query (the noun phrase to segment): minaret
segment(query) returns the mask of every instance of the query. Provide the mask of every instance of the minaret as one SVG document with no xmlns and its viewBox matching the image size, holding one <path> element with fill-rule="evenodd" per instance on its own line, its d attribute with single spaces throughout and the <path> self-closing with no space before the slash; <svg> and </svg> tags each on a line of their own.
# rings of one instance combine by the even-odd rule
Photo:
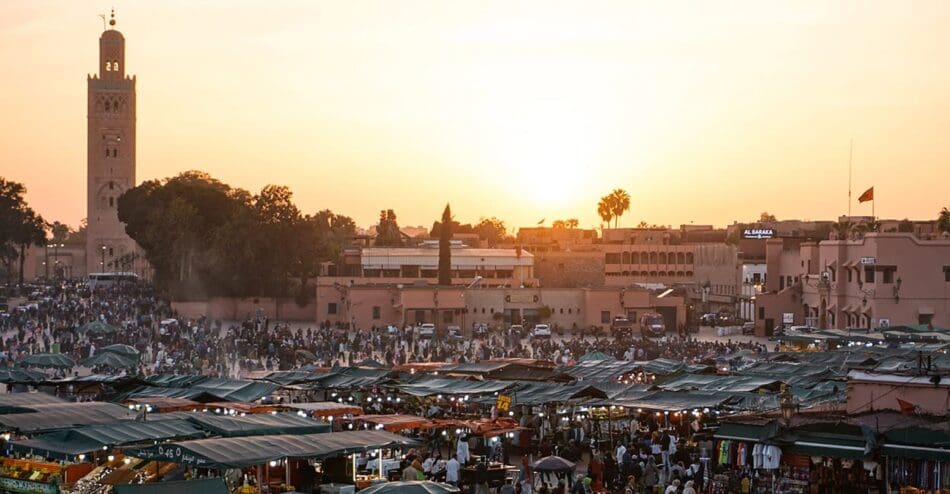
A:
<svg viewBox="0 0 950 494">
<path fill-rule="evenodd" d="M 125 41 L 123 35 L 115 29 L 115 15 L 113 9 L 108 26 L 99 39 L 99 73 L 88 76 L 87 187 L 87 241 L 86 250 L 87 272 L 133 271 L 139 263 L 136 245 L 127 234 L 117 215 L 117 200 L 122 193 L 135 185 L 136 118 L 135 77 L 125 75 Z"/>
</svg>

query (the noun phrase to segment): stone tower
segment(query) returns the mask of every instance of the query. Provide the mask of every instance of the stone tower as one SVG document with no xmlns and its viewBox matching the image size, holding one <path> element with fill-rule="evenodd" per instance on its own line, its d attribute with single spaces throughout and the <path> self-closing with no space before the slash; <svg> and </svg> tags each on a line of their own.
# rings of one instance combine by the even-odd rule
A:
<svg viewBox="0 0 950 494">
<path fill-rule="evenodd" d="M 87 272 L 135 271 L 142 262 L 135 243 L 125 232 L 124 224 L 119 221 L 117 214 L 117 200 L 122 193 L 135 185 L 136 157 L 136 109 L 135 76 L 126 76 L 124 36 L 115 29 L 115 16 L 113 11 L 108 27 L 99 38 L 99 73 L 88 76 L 87 145 L 87 237 L 86 252 Z"/>
</svg>

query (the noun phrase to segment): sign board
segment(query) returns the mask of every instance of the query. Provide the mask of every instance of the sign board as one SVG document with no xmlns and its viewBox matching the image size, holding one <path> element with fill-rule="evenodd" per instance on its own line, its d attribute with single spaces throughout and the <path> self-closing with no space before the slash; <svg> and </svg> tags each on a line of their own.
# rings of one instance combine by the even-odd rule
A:
<svg viewBox="0 0 950 494">
<path fill-rule="evenodd" d="M 790 324 L 794 323 L 794 313 L 783 313 L 783 324 Z"/>
<path fill-rule="evenodd" d="M 876 257 L 864 256 L 865 257 L 861 257 L 860 263 L 863 265 L 872 265 L 876 264 Z"/>
<path fill-rule="evenodd" d="M 496 408 L 498 412 L 507 412 L 510 410 L 511 402 L 511 397 L 507 395 L 503 394 L 499 394 L 496 401 Z"/>
<path fill-rule="evenodd" d="M 775 235 L 774 229 L 768 228 L 748 228 L 743 230 L 742 235 L 743 239 L 772 239 Z"/>
<path fill-rule="evenodd" d="M 881 318 L 883 319 L 879 319 L 879 327 L 882 328 L 888 328 L 890 325 L 890 321 L 889 319 Z"/>
<path fill-rule="evenodd" d="M 50 484 L 31 481 L 23 479 L 16 479 L 4 477 L 0 477 L 0 489 L 10 492 L 17 492 L 41 494 L 54 494 L 59 493 L 58 485 L 54 483 Z"/>
</svg>

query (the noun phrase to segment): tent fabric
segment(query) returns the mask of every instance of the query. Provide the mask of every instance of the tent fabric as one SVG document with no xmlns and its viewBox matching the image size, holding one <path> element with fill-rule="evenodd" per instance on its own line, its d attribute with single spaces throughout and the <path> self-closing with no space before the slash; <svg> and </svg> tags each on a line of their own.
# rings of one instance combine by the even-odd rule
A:
<svg viewBox="0 0 950 494">
<path fill-rule="evenodd" d="M 73 359 L 64 354 L 58 353 L 37 353 L 28 356 L 20 360 L 17 364 L 23 367 L 56 368 L 71 368 L 76 365 Z"/>
<path fill-rule="evenodd" d="M 464 379 L 422 375 L 411 380 L 407 383 L 393 386 L 401 392 L 413 396 L 432 396 L 441 394 L 450 395 L 475 395 L 496 393 L 512 387 L 515 383 L 498 381 L 477 381 Z"/>
<path fill-rule="evenodd" d="M 506 392 L 511 398 L 511 405 L 538 405 L 548 403 L 562 403 L 574 400 L 578 401 L 589 398 L 606 399 L 607 394 L 590 383 L 580 382 L 570 384 L 554 383 L 529 382 Z M 483 401 L 489 399 L 493 401 L 494 397 L 486 397 Z"/>
<path fill-rule="evenodd" d="M 103 347 L 96 353 L 113 353 L 125 356 L 137 358 L 140 354 L 139 350 L 129 345 L 121 344 L 114 344 Z"/>
<path fill-rule="evenodd" d="M 385 430 L 391 432 L 396 432 L 408 429 L 431 428 L 433 423 L 425 418 L 412 415 L 407 415 L 394 414 L 390 415 L 364 415 L 354 419 L 359 422 L 381 426 Z"/>
<path fill-rule="evenodd" d="M 785 448 L 786 452 L 810 456 L 821 456 L 842 458 L 859 459 L 866 457 L 870 449 L 861 427 L 845 423 L 818 423 L 804 426 L 794 429 L 788 438 L 782 438 L 791 444 Z"/>
<path fill-rule="evenodd" d="M 150 460 L 157 460 L 214 469 L 240 468 L 257 465 L 284 458 L 306 458 L 319 459 L 382 448 L 407 448 L 417 446 L 419 442 L 384 431 L 346 431 L 326 434 L 280 435 L 204 439 L 166 443 L 140 448 L 126 448 L 127 455 Z"/>
<path fill-rule="evenodd" d="M 357 406 L 334 402 L 311 402 L 307 403 L 293 403 L 284 405 L 288 408 L 309 412 L 315 415 L 327 416 L 352 415 L 361 415 L 364 411 Z"/>
<path fill-rule="evenodd" d="M 779 423 L 772 421 L 764 424 L 724 423 L 716 430 L 713 437 L 719 439 L 727 439 L 754 442 L 763 442 L 776 436 L 779 430 Z"/>
<path fill-rule="evenodd" d="M 81 363 L 84 367 L 98 367 L 102 366 L 116 369 L 133 368 L 139 365 L 139 356 L 128 356 L 123 354 L 108 352 L 97 353 L 93 356 L 83 360 Z"/>
<path fill-rule="evenodd" d="M 569 461 L 559 456 L 549 456 L 540 459 L 533 464 L 533 469 L 538 472 L 557 472 L 572 471 L 575 467 L 575 463 Z"/>
<path fill-rule="evenodd" d="M 23 393 L 10 393 L 0 394 L 0 406 L 23 406 L 28 407 L 32 405 L 61 404 L 70 403 L 60 398 L 43 392 L 25 392 Z"/>
<path fill-rule="evenodd" d="M 66 428 L 71 428 L 86 425 L 109 423 L 132 419 L 129 410 L 125 407 L 109 403 L 93 402 L 70 403 L 39 405 L 29 406 L 36 412 L 0 415 L 0 427 L 10 430 L 17 430 L 24 433 L 35 433 Z"/>
<path fill-rule="evenodd" d="M 151 385 L 138 388 L 128 393 L 124 398 L 133 398 L 151 396 L 157 396 L 187 399 L 197 401 L 231 401 L 252 402 L 268 396 L 281 386 L 267 382 L 221 378 L 214 378 L 195 376 L 173 376 L 165 375 L 151 378 L 147 380 Z"/>
<path fill-rule="evenodd" d="M 638 398 L 630 398 L 622 399 L 614 398 L 602 402 L 608 405 L 614 405 L 632 408 L 638 408 L 671 412 L 699 408 L 719 408 L 728 402 L 740 400 L 735 393 L 712 391 L 693 391 L 687 392 L 665 391 L 655 391 L 643 395 Z"/>
<path fill-rule="evenodd" d="M 40 454 L 44 456 L 66 458 L 79 454 L 92 452 L 108 447 L 170 439 L 186 439 L 202 437 L 206 434 L 185 419 L 151 422 L 128 421 L 103 425 L 95 425 L 45 434 L 28 440 L 14 441 L 10 443 L 14 450 L 27 454 Z"/>
<path fill-rule="evenodd" d="M 331 425 L 289 413 L 248 415 L 243 417 L 230 417 L 201 413 L 192 415 L 189 419 L 193 424 L 216 435 L 228 437 L 294 434 L 311 434 L 329 432 Z"/>
<path fill-rule="evenodd" d="M 227 401 L 238 401 L 249 402 L 258 400 L 269 395 L 279 388 L 277 384 L 254 381 L 241 380 L 222 378 L 210 378 L 192 385 L 189 389 L 208 392 L 208 393 L 219 397 Z"/>
<path fill-rule="evenodd" d="M 722 376 L 698 374 L 686 374 L 657 384 L 658 388 L 671 391 L 697 390 L 743 392 L 753 392 L 763 389 L 778 391 L 781 381 L 769 378 L 750 376 Z"/>
<path fill-rule="evenodd" d="M 946 462 L 950 461 L 950 435 L 946 431 L 916 426 L 888 430 L 884 435 L 883 455 L 888 456 Z"/>
<path fill-rule="evenodd" d="M 345 388 L 350 389 L 376 385 L 388 379 L 389 374 L 389 370 L 355 368 L 335 368 L 329 373 L 323 375 L 317 380 L 305 386 L 312 389 L 336 389 Z"/>
<path fill-rule="evenodd" d="M 120 330 L 116 327 L 100 321 L 94 321 L 82 325 L 77 328 L 77 331 L 81 333 L 104 334 L 115 333 Z"/>
<path fill-rule="evenodd" d="M 259 380 L 272 382 L 281 385 L 285 386 L 305 383 L 314 382 L 320 379 L 321 375 L 316 373 L 296 370 L 297 371 L 283 371 L 271 372 Z"/>
<path fill-rule="evenodd" d="M 47 376 L 40 372 L 27 369 L 3 368 L 0 371 L 0 383 L 9 383 L 32 384 L 43 382 L 47 380 Z"/>
<path fill-rule="evenodd" d="M 206 478 L 192 480 L 135 484 L 115 484 L 112 491 L 116 494 L 228 494 L 227 486 L 222 478 Z"/>
</svg>

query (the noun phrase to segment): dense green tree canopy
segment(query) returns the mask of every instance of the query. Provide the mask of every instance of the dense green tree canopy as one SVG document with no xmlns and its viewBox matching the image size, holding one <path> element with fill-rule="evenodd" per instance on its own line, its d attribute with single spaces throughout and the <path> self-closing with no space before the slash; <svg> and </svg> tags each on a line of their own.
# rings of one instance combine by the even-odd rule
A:
<svg viewBox="0 0 950 494">
<path fill-rule="evenodd" d="M 175 299 L 192 299 L 218 295 L 229 296 L 309 296 L 308 281 L 318 274 L 320 262 L 335 259 L 344 243 L 355 233 L 355 225 L 351 219 L 326 210 L 310 215 L 303 214 L 294 203 L 292 193 L 286 186 L 267 185 L 255 196 L 242 189 L 233 188 L 202 172 L 190 171 L 162 181 L 148 181 L 128 191 L 119 198 L 118 209 L 120 220 L 126 224 L 126 231 L 143 249 L 155 272 L 155 282 Z"/>
</svg>

